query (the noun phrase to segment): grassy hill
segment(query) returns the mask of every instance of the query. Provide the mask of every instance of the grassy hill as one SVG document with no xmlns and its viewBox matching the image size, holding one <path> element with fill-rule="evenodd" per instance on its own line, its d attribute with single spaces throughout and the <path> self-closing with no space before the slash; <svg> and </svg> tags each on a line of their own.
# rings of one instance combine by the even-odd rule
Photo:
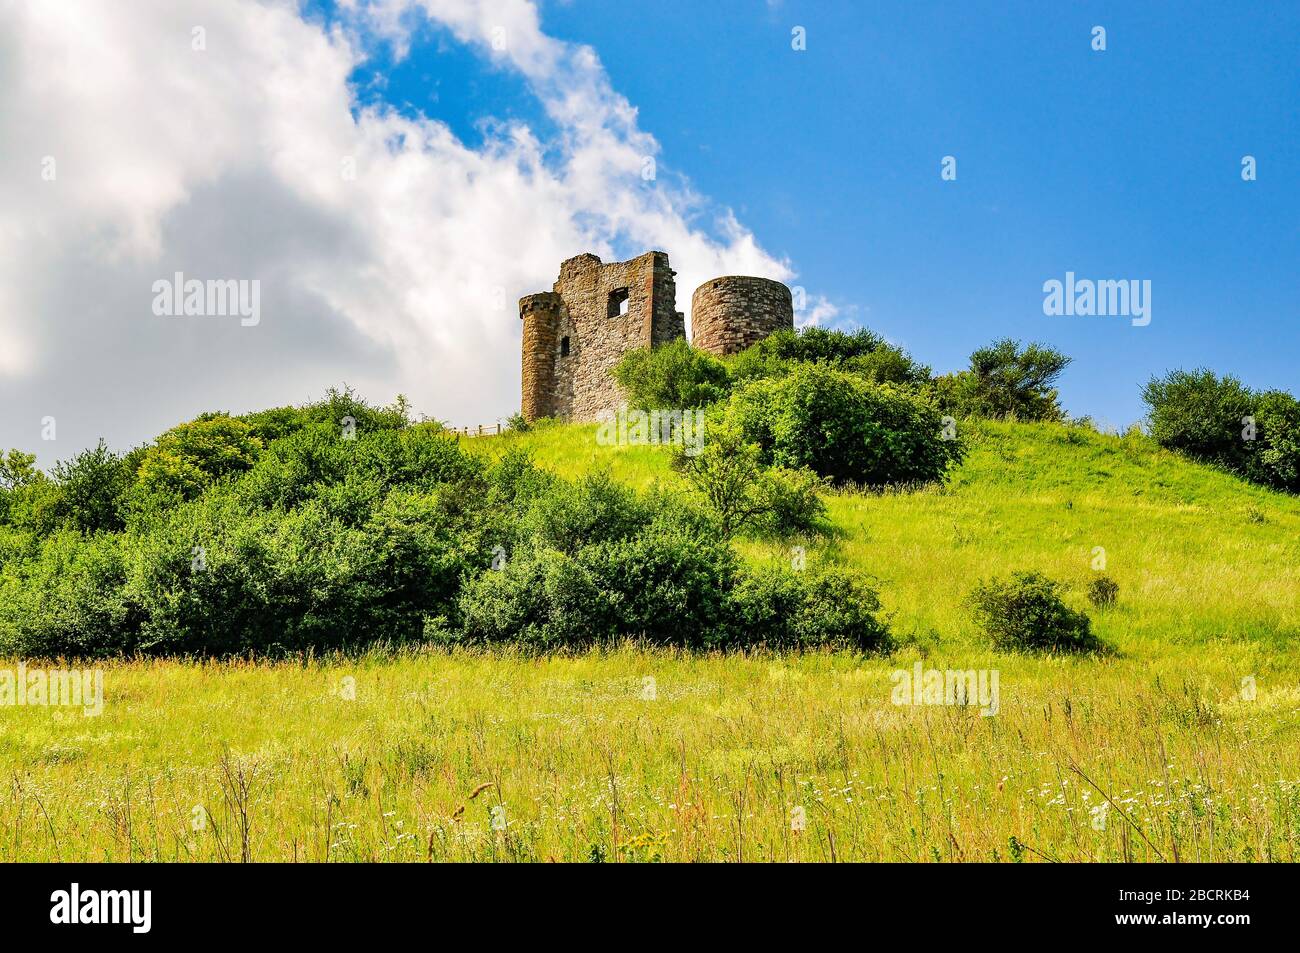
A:
<svg viewBox="0 0 1300 953">
<path fill-rule="evenodd" d="M 836 492 L 829 501 L 834 533 L 805 541 L 807 557 L 861 567 L 875 576 L 900 647 L 890 658 L 829 654 L 723 656 L 624 648 L 565 655 L 414 650 L 276 663 L 136 661 L 105 665 L 105 714 L 95 719 L 49 708 L 5 708 L 0 763 L 13 780 L 0 795 L 0 859 L 603 860 L 1296 860 L 1300 801 L 1300 502 L 1159 450 L 1149 440 L 1056 425 L 981 423 L 970 433 L 971 452 L 946 487 L 906 492 Z M 1036 657 L 995 652 L 971 622 L 962 600 L 981 577 L 1034 568 L 1062 580 L 1114 653 L 1103 657 Z M 593 426 L 557 426 L 464 442 L 476 454 L 527 446 L 541 465 L 570 477 L 600 467 L 633 486 L 677 485 L 661 449 L 599 447 Z M 990 718 L 969 707 L 892 704 L 891 673 L 921 661 L 926 668 L 998 671 L 1001 710 Z M 1114 608 L 1094 610 L 1083 597 L 1097 546 L 1120 589 Z M 791 543 L 741 542 L 745 558 L 789 560 Z"/>
<path fill-rule="evenodd" d="M 970 425 L 971 454 L 946 486 L 880 494 L 836 493 L 829 502 L 836 534 L 806 544 L 809 559 L 824 558 L 864 568 L 879 578 L 882 598 L 894 612 L 897 632 L 934 648 L 962 648 L 983 643 L 960 602 L 981 577 L 1032 568 L 1076 585 L 1080 598 L 1093 573 L 1094 547 L 1105 549 L 1105 571 L 1121 585 L 1118 606 L 1093 618 L 1099 634 L 1129 656 L 1153 661 L 1184 645 L 1230 647 L 1244 663 L 1263 650 L 1260 662 L 1300 639 L 1300 498 L 1272 492 L 1162 450 L 1145 437 L 1104 435 L 1087 428 L 1058 425 L 984 422 Z M 630 485 L 676 484 L 659 447 L 598 447 L 593 426 L 568 426 L 484 440 L 478 449 L 522 444 L 545 466 L 570 477 L 600 467 Z M 785 547 L 745 545 L 751 558 L 789 558 Z"/>
</svg>

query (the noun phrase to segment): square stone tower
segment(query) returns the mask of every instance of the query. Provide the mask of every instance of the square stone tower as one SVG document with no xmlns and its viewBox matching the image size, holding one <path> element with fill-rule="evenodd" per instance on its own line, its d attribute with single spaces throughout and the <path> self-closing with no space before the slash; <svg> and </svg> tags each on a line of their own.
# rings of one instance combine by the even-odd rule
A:
<svg viewBox="0 0 1300 953">
<path fill-rule="evenodd" d="M 684 315 L 675 306 L 675 278 L 665 251 L 652 251 L 628 261 L 605 264 L 595 255 L 586 253 L 564 261 L 552 291 L 526 296 L 520 300 L 520 316 L 523 321 L 522 413 L 528 421 L 548 416 L 590 422 L 613 412 L 622 402 L 621 391 L 609 372 L 627 350 L 650 347 L 684 337 Z"/>
</svg>

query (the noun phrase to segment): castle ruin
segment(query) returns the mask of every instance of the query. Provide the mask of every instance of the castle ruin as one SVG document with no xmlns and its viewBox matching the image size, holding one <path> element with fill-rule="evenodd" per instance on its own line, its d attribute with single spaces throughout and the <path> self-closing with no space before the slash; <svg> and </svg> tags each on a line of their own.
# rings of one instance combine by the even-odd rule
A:
<svg viewBox="0 0 1300 953">
<path fill-rule="evenodd" d="M 623 403 L 622 391 L 609 373 L 628 350 L 652 347 L 685 337 L 684 316 L 677 308 L 674 275 L 665 252 L 651 251 L 629 261 L 605 263 L 589 252 L 564 261 L 552 291 L 524 296 L 519 303 L 523 329 L 522 358 L 522 414 L 529 421 L 549 416 L 578 421 L 593 421 L 609 415 Z M 794 328 L 791 291 L 782 283 L 756 277 L 728 276 L 705 281 L 692 295 L 692 346 L 721 357 L 735 353 L 781 328 Z"/>
</svg>

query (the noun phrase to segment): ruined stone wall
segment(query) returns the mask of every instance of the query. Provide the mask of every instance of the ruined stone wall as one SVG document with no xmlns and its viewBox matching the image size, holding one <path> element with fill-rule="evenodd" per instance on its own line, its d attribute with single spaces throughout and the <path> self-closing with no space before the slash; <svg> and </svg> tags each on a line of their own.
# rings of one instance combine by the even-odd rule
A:
<svg viewBox="0 0 1300 953">
<path fill-rule="evenodd" d="M 628 261 L 607 263 L 588 253 L 564 261 L 552 291 L 520 298 L 520 315 L 523 322 L 522 413 L 529 421 L 548 416 L 580 421 L 596 421 L 616 410 L 625 400 L 610 372 L 628 350 L 665 344 L 684 337 L 684 317 L 676 308 L 674 273 L 664 252 L 652 251 Z M 794 327 L 791 291 L 783 283 L 761 278 L 733 276 L 713 279 L 696 289 L 692 299 L 692 344 L 719 357 L 736 353 L 777 330 Z"/>
<path fill-rule="evenodd" d="M 692 346 L 721 357 L 734 354 L 778 330 L 794 328 L 792 297 L 789 287 L 779 282 L 755 277 L 729 276 L 712 279 L 696 289 L 692 297 Z"/>
<path fill-rule="evenodd" d="M 552 293 L 526 296 L 519 303 L 524 326 L 523 414 L 529 421 L 545 415 L 581 421 L 593 421 L 616 409 L 623 401 L 620 389 L 608 371 L 632 348 L 651 346 L 684 337 L 684 316 L 676 310 L 674 273 L 664 252 L 650 252 L 629 261 L 604 264 L 596 255 L 584 254 L 564 261 Z"/>
</svg>

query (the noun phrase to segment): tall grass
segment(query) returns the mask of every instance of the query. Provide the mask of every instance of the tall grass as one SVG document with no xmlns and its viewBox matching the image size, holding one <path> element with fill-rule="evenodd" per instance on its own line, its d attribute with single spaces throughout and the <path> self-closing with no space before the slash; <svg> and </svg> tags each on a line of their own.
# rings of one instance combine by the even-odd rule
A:
<svg viewBox="0 0 1300 953">
<path fill-rule="evenodd" d="M 102 716 L 55 708 L 0 708 L 0 860 L 63 860 L 944 861 L 1295 861 L 1300 819 L 1300 503 L 1158 451 L 1147 441 L 1052 425 L 985 424 L 972 431 L 973 453 L 946 487 L 880 494 L 837 493 L 828 500 L 836 532 L 804 543 L 808 557 L 857 565 L 876 575 L 902 647 L 889 659 L 832 654 L 720 656 L 683 654 L 635 647 L 544 657 L 508 652 L 386 652 L 279 663 L 135 661 L 107 665 Z M 1113 609 L 1088 609 L 1112 656 L 1063 659 L 994 653 L 960 605 L 978 579 L 1033 567 L 1072 584 L 1071 598 L 1083 609 L 1097 546 L 1120 589 Z M 591 427 L 558 427 L 470 442 L 481 453 L 526 444 L 542 464 L 571 475 L 599 465 L 634 485 L 675 481 L 658 449 L 597 447 Z M 929 668 L 997 669 L 1001 710 L 989 718 L 970 707 L 894 705 L 890 673 L 919 661 Z M 747 541 L 746 556 L 786 558 L 789 542 Z"/>
</svg>

